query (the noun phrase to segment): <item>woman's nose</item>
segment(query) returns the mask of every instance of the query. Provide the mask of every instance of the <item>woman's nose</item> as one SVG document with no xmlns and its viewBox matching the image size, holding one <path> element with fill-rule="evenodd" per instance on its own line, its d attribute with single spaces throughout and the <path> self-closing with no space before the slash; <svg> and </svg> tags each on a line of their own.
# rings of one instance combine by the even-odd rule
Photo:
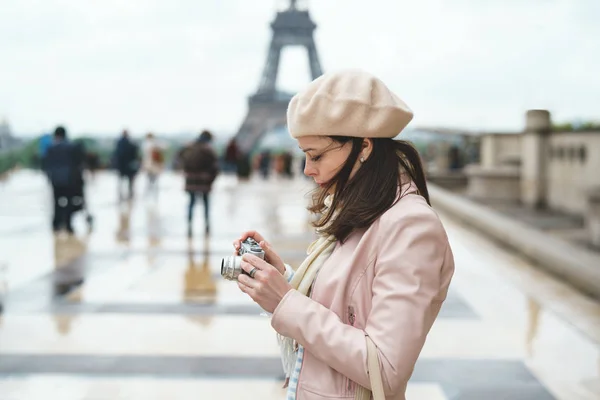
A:
<svg viewBox="0 0 600 400">
<path fill-rule="evenodd" d="M 308 160 L 307 160 L 305 164 L 304 170 L 304 174 L 307 176 L 312 176 L 316 175 L 316 169 L 312 166 L 310 164 Z"/>
</svg>

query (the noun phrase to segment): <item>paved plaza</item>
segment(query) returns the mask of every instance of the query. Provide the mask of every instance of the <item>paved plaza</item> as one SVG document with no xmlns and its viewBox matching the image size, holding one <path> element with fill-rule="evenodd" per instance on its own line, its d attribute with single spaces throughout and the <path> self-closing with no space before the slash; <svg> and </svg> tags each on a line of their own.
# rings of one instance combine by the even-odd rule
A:
<svg viewBox="0 0 600 400">
<path fill-rule="evenodd" d="M 89 233 L 83 215 L 75 216 L 76 237 L 50 233 L 50 193 L 42 175 L 22 170 L 0 184 L 0 291 L 4 291 L 0 328 L 0 400 L 231 399 L 283 399 L 282 373 L 275 333 L 259 307 L 237 289 L 237 285 L 219 277 L 220 259 L 233 253 L 232 241 L 248 228 L 261 231 L 287 263 L 299 265 L 313 236 L 306 205 L 312 182 L 304 178 L 237 181 L 234 176 L 219 176 L 212 197 L 211 236 L 205 238 L 202 203 L 197 204 L 194 238 L 188 240 L 186 222 L 187 200 L 181 175 L 167 173 L 161 176 L 158 198 L 144 197 L 145 177 L 139 177 L 133 202 L 118 203 L 116 176 L 103 171 L 90 180 L 86 192 L 95 223 Z M 521 258 L 441 213 L 456 259 L 456 272 L 449 296 L 429 336 L 406 393 L 409 400 L 526 400 L 571 400 L 600 398 L 600 308 L 568 287 L 546 275 Z"/>
</svg>

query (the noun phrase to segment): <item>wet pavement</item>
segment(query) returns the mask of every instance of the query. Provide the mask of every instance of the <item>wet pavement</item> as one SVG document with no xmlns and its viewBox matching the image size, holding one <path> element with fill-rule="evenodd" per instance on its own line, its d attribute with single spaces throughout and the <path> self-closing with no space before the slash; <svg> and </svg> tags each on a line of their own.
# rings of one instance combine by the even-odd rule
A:
<svg viewBox="0 0 600 400">
<path fill-rule="evenodd" d="M 144 197 L 146 180 L 140 175 L 136 187 L 137 196 L 132 202 L 118 203 L 116 178 L 109 173 L 100 173 L 87 185 L 89 207 L 95 219 L 90 233 L 82 214 L 75 217 L 76 236 L 51 235 L 49 193 L 42 176 L 23 170 L 0 184 L 0 292 L 6 286 L 0 323 L 0 400 L 71 399 L 284 399 L 276 336 L 260 309 L 231 283 L 219 277 L 220 258 L 232 254 L 232 240 L 248 228 L 262 232 L 287 262 L 297 266 L 313 236 L 305 206 L 312 185 L 307 179 L 258 179 L 238 183 L 232 175 L 218 178 L 212 198 L 211 236 L 205 237 L 202 204 L 196 205 L 195 237 L 188 239 L 186 222 L 187 200 L 180 175 L 161 175 L 159 198 Z M 457 260 L 457 271 L 448 298 L 422 352 L 407 393 L 407 399 L 514 399 L 600 399 L 600 306 L 479 234 L 441 213 Z"/>
</svg>

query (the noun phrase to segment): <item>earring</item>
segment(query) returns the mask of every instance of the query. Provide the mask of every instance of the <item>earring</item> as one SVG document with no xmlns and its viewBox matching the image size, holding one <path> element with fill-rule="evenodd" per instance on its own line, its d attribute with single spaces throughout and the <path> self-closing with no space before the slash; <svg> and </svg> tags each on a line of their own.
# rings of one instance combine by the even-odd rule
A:
<svg viewBox="0 0 600 400">
<path fill-rule="evenodd" d="M 364 157 L 361 157 L 360 160 L 361 163 L 364 163 L 365 160 Z"/>
</svg>

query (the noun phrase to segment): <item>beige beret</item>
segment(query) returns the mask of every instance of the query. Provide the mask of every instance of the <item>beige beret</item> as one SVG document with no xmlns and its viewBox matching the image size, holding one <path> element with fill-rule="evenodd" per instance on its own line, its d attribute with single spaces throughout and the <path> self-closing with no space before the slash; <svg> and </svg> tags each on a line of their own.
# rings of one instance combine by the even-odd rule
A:
<svg viewBox="0 0 600 400">
<path fill-rule="evenodd" d="M 392 138 L 396 136 L 406 127 L 413 117 L 413 113 L 407 105 L 397 96 L 378 78 L 361 70 L 345 70 L 322 75 L 309 84 L 305 89 L 294 96 L 288 105 L 287 116 L 288 129 L 293 139 L 305 136 L 346 136 L 372 138 Z"/>
</svg>

